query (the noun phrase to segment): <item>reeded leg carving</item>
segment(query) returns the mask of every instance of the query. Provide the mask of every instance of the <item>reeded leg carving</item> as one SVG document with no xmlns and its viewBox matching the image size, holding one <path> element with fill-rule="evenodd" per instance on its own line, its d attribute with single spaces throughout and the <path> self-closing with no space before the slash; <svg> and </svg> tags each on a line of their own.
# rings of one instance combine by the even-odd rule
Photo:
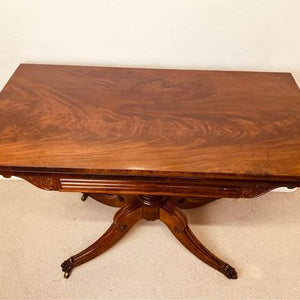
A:
<svg viewBox="0 0 300 300">
<path fill-rule="evenodd" d="M 120 240 L 130 229 L 136 222 L 142 218 L 142 208 L 140 203 L 136 202 L 132 202 L 118 210 L 114 217 L 113 223 L 107 231 L 93 244 L 84 250 L 77 254 L 71 257 L 67 260 L 63 262 L 61 266 L 64 273 L 64 277 L 68 278 L 74 268 L 96 257 L 101 254 L 107 250 Z"/>
<path fill-rule="evenodd" d="M 201 260 L 212 267 L 224 274 L 227 278 L 232 279 L 236 279 L 237 275 L 236 271 L 229 265 L 221 260 L 209 251 L 195 236 L 192 232 L 187 223 L 187 219 L 185 215 L 172 203 L 170 201 L 166 201 L 163 205 L 160 210 L 160 220 L 165 223 L 177 239 L 191 252 Z"/>
</svg>

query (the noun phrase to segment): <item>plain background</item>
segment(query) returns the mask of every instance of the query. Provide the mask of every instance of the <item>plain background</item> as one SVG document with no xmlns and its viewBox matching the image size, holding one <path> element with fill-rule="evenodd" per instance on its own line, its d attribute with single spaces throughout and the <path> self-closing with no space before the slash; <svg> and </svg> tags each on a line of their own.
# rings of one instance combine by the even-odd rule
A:
<svg viewBox="0 0 300 300">
<path fill-rule="evenodd" d="M 115 66 L 133 66 L 202 69 L 282 71 L 292 72 L 299 84 L 300 80 L 300 0 L 294 0 L 92 0 L 0 0 L 0 88 L 4 85 L 20 62 L 100 65 Z"/>
<path fill-rule="evenodd" d="M 170 68 L 198 69 L 278 71 L 291 72 L 299 85 L 300 81 L 300 0 L 292 0 L 118 0 L 0 0 L 0 90 L 21 62 L 113 66 L 132 66 Z M 88 214 L 94 210 L 94 204 L 76 224 L 63 222 L 63 212 L 53 222 L 51 213 L 43 216 L 43 211 L 36 198 L 42 199 L 65 199 L 63 195 L 55 196 L 20 183 L 11 182 L 7 187 L 10 199 L 20 199 L 20 203 L 12 201 L 13 210 L 3 202 L 3 228 L 7 228 L 2 237 L 5 245 L 0 241 L 4 270 L 0 288 L 8 298 L 20 297 L 31 297 L 76 298 L 85 296 L 84 289 L 80 289 L 80 276 L 87 273 L 92 277 L 83 279 L 89 297 L 108 296 L 119 298 L 138 297 L 142 298 L 211 297 L 220 298 L 225 290 L 226 297 L 245 298 L 285 298 L 295 298 L 299 294 L 294 275 L 289 272 L 299 270 L 293 262 L 299 263 L 299 256 L 284 262 L 275 260 L 285 258 L 285 252 L 276 250 L 277 239 L 291 255 L 299 250 L 299 243 L 295 244 L 293 231 L 299 236 L 299 224 L 294 209 L 297 196 L 290 194 L 291 201 L 282 203 L 283 196 L 268 196 L 262 204 L 263 213 L 258 213 L 255 208 L 259 202 L 250 202 L 244 209 L 244 215 L 237 219 L 233 216 L 243 212 L 231 199 L 225 207 L 217 203 L 212 206 L 217 216 L 224 218 L 224 210 L 233 211 L 231 225 L 224 229 L 223 221 L 204 222 L 198 229 L 194 226 L 194 232 L 209 236 L 213 248 L 220 244 L 219 254 L 238 262 L 243 257 L 252 256 L 245 262 L 238 264 L 243 271 L 240 279 L 236 283 L 228 282 L 197 261 L 170 237 L 167 243 L 177 257 L 184 257 L 185 261 L 180 261 L 180 267 L 192 269 L 185 286 L 180 287 L 186 270 L 181 271 L 174 267 L 171 276 L 168 271 L 174 259 L 166 249 L 164 260 L 154 260 L 158 267 L 154 271 L 149 267 L 135 269 L 136 281 L 131 281 L 126 295 L 126 282 L 122 282 L 123 294 L 117 289 L 120 279 L 108 277 L 103 285 L 97 284 L 103 274 L 112 275 L 95 262 L 82 267 L 83 271 L 73 275 L 75 281 L 63 282 L 59 269 L 54 281 L 49 283 L 54 274 L 48 273 L 49 282 L 45 282 L 45 273 L 42 268 L 27 275 L 31 265 L 35 263 L 35 257 L 30 251 L 35 249 L 39 230 L 49 228 L 47 240 L 52 248 L 53 230 L 59 219 L 62 223 L 57 228 L 57 251 L 52 253 L 57 260 L 57 266 L 52 264 L 51 251 L 43 256 L 44 262 L 50 264 L 54 273 L 63 255 L 76 252 L 94 239 L 88 235 L 81 241 L 71 237 L 67 247 L 63 242 L 67 238 L 68 230 L 78 237 L 83 235 L 77 228 L 90 232 L 93 227 L 95 239 L 99 234 L 99 224 L 96 215 L 92 221 Z M 144 228 L 135 230 L 138 234 L 127 239 L 127 252 L 140 248 L 138 255 L 147 260 L 144 248 L 151 247 L 152 242 L 146 235 L 156 236 L 156 242 L 161 240 L 161 227 L 144 224 Z M 122 249 L 120 244 L 101 261 L 114 275 L 123 274 L 121 262 L 111 267 L 115 258 Z M 11 241 L 17 233 L 27 242 L 29 221 L 32 231 L 30 238 L 34 242 L 24 246 L 24 250 L 17 251 Z M 252 249 L 256 234 L 272 245 L 272 255 L 265 261 L 269 251 L 267 243 L 261 249 L 259 241 Z M 69 204 L 78 209 L 77 195 L 68 195 L 66 199 L 74 202 L 65 202 L 64 210 L 68 214 Z M 20 260 L 25 268 L 19 277 L 13 270 L 16 265 L 12 257 Z M 26 208 L 32 213 L 30 220 L 16 221 Z M 207 294 L 201 286 L 201 271 L 207 272 L 205 281 Z M 276 272 L 266 273 L 272 262 L 275 269 L 283 270 L 284 276 Z M 112 217 L 107 216 L 100 230 L 104 231 Z M 160 243 L 152 250 L 158 253 L 164 245 Z M 234 244 L 234 254 L 230 253 L 230 240 Z M 99 208 L 99 221 L 106 208 Z M 275 232 L 286 238 L 282 244 Z M 214 289 L 215 282 L 222 287 L 220 291 Z M 192 213 L 192 219 L 196 220 L 199 212 Z M 41 248 L 45 247 L 46 240 L 41 240 Z M 169 233 L 165 232 L 164 240 L 169 238 Z M 246 248 L 255 251 L 245 254 Z M 225 234 L 229 235 L 229 239 L 222 240 Z M 143 240 L 142 235 L 143 230 L 147 231 Z M 49 204 L 49 211 L 56 210 Z M 250 221 L 245 225 L 244 216 Z M 59 237 L 66 230 L 65 238 Z M 59 210 L 61 202 L 54 206 Z M 20 228 L 14 231 L 15 223 Z M 20 213 L 11 215 L 12 210 Z M 234 238 L 244 239 L 242 243 Z M 143 271 L 149 279 L 143 278 Z M 19 191 L 15 184 L 21 185 Z M 110 292 L 109 285 L 115 289 Z M 238 245 L 245 245 L 239 250 Z M 241 225 L 246 234 L 240 230 Z M 158 277 L 152 275 L 159 272 Z"/>
</svg>

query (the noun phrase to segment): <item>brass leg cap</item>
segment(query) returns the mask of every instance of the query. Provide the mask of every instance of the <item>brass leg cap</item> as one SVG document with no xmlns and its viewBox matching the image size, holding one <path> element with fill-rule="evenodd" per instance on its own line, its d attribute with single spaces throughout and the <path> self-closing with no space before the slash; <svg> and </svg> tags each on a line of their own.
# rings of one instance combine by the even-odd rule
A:
<svg viewBox="0 0 300 300">
<path fill-rule="evenodd" d="M 224 268 L 223 274 L 228 278 L 231 279 L 237 279 L 238 277 L 238 275 L 235 269 L 229 265 L 227 263 Z"/>
<path fill-rule="evenodd" d="M 70 258 L 69 259 L 64 261 L 61 265 L 62 270 L 64 273 L 64 278 L 68 279 L 71 274 L 71 272 L 74 267 L 74 262 L 72 257 Z"/>
</svg>

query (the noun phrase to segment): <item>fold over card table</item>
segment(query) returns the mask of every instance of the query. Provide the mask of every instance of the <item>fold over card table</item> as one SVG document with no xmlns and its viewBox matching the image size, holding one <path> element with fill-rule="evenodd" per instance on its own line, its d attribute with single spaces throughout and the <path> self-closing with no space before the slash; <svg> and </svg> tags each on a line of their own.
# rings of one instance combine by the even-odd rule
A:
<svg viewBox="0 0 300 300">
<path fill-rule="evenodd" d="M 67 279 L 73 269 L 103 253 L 120 240 L 139 219 L 162 221 L 182 244 L 202 261 L 232 279 L 238 278 L 235 269 L 217 257 L 202 244 L 192 232 L 182 210 L 198 207 L 219 198 L 253 198 L 278 187 L 300 187 L 300 91 L 290 73 L 174 70 L 47 65 L 21 64 L 0 94 L 0 174 L 6 177 L 17 176 L 40 188 L 53 191 L 83 193 L 82 200 L 90 197 L 107 205 L 119 207 L 111 226 L 94 244 L 63 262 L 61 266 Z"/>
</svg>

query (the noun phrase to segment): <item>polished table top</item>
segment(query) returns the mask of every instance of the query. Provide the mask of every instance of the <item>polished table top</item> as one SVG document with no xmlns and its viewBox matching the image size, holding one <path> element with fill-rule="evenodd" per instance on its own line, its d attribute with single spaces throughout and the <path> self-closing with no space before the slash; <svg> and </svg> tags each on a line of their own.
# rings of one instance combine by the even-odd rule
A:
<svg viewBox="0 0 300 300">
<path fill-rule="evenodd" d="M 21 64 L 0 94 L 0 170 L 64 170 L 72 173 L 140 175 L 163 176 L 197 176 L 221 178 L 263 178 L 269 180 L 289 180 L 300 181 L 300 91 L 290 73 L 208 71 L 144 69 L 26 64 Z"/>
</svg>

